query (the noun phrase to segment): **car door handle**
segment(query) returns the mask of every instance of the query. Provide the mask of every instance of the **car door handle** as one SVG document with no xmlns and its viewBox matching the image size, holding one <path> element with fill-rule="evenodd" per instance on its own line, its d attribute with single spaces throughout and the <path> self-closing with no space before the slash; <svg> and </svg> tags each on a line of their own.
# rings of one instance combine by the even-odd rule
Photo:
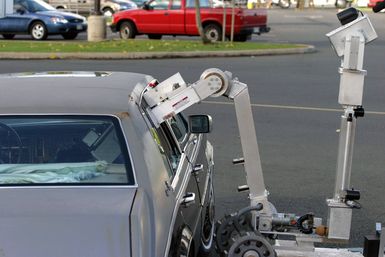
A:
<svg viewBox="0 0 385 257">
<path fill-rule="evenodd" d="M 167 16 L 170 14 L 167 12 L 165 12 L 164 15 Z"/>
<path fill-rule="evenodd" d="M 185 194 L 181 201 L 181 205 L 184 205 L 182 206 L 187 207 L 195 203 L 195 193 L 191 192 L 189 192 Z"/>
<path fill-rule="evenodd" d="M 194 175 L 198 175 L 201 170 L 202 172 L 203 168 L 203 164 L 197 164 L 193 167 L 192 174 Z"/>
</svg>

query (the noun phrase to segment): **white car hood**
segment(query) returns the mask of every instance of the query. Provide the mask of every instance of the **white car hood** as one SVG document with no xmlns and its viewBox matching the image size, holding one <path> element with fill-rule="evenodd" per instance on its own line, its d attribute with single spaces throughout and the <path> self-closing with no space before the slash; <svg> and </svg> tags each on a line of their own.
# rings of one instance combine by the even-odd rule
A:
<svg viewBox="0 0 385 257">
<path fill-rule="evenodd" d="M 130 228 L 129 217 L 131 208 L 136 192 L 136 188 L 122 186 L 107 187 L 91 186 L 87 187 L 46 187 L 42 188 L 30 187 L 0 187 L 0 256 L 27 257 L 130 257 Z"/>
</svg>

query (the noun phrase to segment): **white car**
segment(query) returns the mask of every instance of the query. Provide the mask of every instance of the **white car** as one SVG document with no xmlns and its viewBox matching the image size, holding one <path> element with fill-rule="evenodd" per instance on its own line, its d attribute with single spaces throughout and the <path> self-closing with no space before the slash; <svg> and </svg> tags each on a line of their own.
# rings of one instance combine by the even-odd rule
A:
<svg viewBox="0 0 385 257">
<path fill-rule="evenodd" d="M 156 127 L 151 121 L 143 93 L 153 78 L 144 74 L 100 72 L 52 72 L 1 75 L 0 108 L 0 238 L 2 254 L 15 257 L 101 257 L 200 256 L 209 254 L 213 244 L 214 222 L 214 202 L 212 182 L 213 164 L 213 150 L 204 133 L 209 132 L 210 118 L 206 115 L 197 115 L 186 119 L 180 114 L 169 118 Z"/>
</svg>

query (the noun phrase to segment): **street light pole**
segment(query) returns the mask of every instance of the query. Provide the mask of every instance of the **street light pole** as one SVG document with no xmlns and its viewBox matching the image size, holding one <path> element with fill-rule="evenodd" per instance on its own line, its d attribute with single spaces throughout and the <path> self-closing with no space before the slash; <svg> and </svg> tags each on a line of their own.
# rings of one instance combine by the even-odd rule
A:
<svg viewBox="0 0 385 257">
<path fill-rule="evenodd" d="M 100 15 L 102 14 L 100 10 L 100 5 L 101 7 L 100 2 L 100 0 L 95 0 L 94 3 L 94 15 Z"/>
</svg>

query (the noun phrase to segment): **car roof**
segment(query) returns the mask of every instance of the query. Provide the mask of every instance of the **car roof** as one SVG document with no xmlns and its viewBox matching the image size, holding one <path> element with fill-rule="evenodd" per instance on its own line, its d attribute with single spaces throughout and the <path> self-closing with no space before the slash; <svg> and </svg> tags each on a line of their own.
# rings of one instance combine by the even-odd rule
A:
<svg viewBox="0 0 385 257">
<path fill-rule="evenodd" d="M 122 112 L 127 112 L 129 103 L 129 96 L 132 94 L 138 96 L 147 83 L 153 79 L 151 76 L 136 73 L 120 72 L 46 72 L 42 73 L 22 73 L 6 74 L 0 75 L 0 114 L 56 114 L 60 113 L 67 114 L 114 114 Z"/>
</svg>

